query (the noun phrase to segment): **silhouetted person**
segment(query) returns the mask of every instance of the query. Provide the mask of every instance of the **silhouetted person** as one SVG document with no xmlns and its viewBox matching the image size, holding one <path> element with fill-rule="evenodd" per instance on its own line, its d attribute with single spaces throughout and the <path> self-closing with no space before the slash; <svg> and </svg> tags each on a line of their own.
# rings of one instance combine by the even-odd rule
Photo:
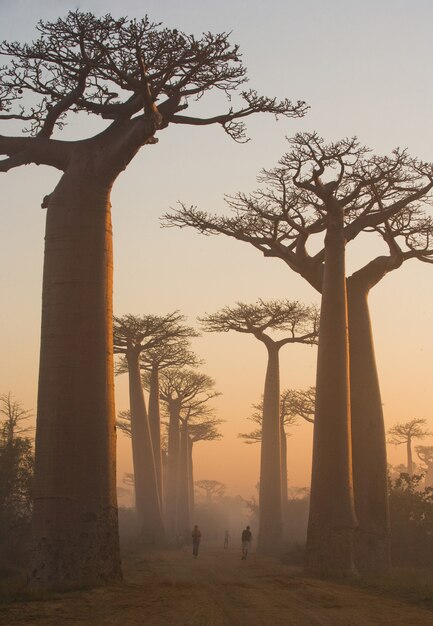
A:
<svg viewBox="0 0 433 626">
<path fill-rule="evenodd" d="M 246 560 L 249 549 L 251 544 L 252 538 L 252 534 L 250 530 L 250 526 L 247 526 L 243 531 L 241 536 L 242 546 L 242 560 Z"/>
<path fill-rule="evenodd" d="M 224 540 L 224 549 L 227 549 L 229 547 L 229 543 L 230 535 L 228 530 L 225 531 Z"/>
<path fill-rule="evenodd" d="M 201 537 L 201 533 L 196 524 L 192 532 L 193 552 L 193 558 L 197 558 Z"/>
</svg>

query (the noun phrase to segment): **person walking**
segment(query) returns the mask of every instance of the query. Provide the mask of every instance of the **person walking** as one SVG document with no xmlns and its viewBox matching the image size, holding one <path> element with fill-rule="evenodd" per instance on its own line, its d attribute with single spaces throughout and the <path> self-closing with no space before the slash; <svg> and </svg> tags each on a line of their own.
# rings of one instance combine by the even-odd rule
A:
<svg viewBox="0 0 433 626">
<path fill-rule="evenodd" d="M 230 535 L 228 530 L 225 531 L 224 540 L 224 549 L 227 549 L 229 546 Z"/>
<path fill-rule="evenodd" d="M 252 539 L 252 534 L 250 530 L 250 526 L 246 526 L 246 529 L 244 529 L 241 536 L 242 548 L 242 555 L 241 559 L 246 560 L 251 543 Z"/>
<path fill-rule="evenodd" d="M 198 555 L 198 553 L 201 537 L 201 533 L 197 525 L 195 525 L 193 530 L 192 532 L 193 552 L 193 558 L 196 559 Z"/>
</svg>

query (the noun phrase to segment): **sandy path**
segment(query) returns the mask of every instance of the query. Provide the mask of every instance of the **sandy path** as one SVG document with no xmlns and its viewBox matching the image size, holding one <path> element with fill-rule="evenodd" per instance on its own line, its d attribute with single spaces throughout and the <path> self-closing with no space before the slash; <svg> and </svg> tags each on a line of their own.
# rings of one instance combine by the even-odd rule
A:
<svg viewBox="0 0 433 626">
<path fill-rule="evenodd" d="M 9 626 L 34 624 L 38 626 L 88 625 L 95 626 L 263 626 L 374 626 L 378 625 L 407 626 L 432 626 L 433 614 L 389 597 L 384 598 L 348 587 L 301 577 L 297 571 L 291 570 L 272 559 L 264 559 L 253 554 L 247 561 L 240 561 L 238 550 L 208 550 L 202 545 L 200 557 L 193 561 L 189 550 L 177 552 L 160 552 L 124 564 L 126 585 L 81 592 L 69 593 L 41 601 L 21 602 L 0 606 L 0 624 Z"/>
</svg>

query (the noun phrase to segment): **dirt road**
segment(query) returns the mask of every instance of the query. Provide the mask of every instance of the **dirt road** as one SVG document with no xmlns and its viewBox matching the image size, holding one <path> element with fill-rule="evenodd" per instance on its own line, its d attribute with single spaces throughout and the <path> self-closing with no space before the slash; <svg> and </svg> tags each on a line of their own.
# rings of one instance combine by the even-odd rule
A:
<svg viewBox="0 0 433 626">
<path fill-rule="evenodd" d="M 82 592 L 68 593 L 44 600 L 14 603 L 0 606 L 0 624 L 10 626 L 18 625 L 55 626 L 128 626 L 132 625 L 151 626 L 373 626 L 379 625 L 406 626 L 432 626 L 433 614 L 388 596 L 384 598 L 346 586 L 301 577 L 298 571 L 292 570 L 272 559 L 266 559 L 253 554 L 247 561 L 241 561 L 239 552 L 234 550 L 208 550 L 202 545 L 199 558 L 193 561 L 189 550 L 177 552 L 164 551 L 125 563 L 125 585 Z"/>
</svg>

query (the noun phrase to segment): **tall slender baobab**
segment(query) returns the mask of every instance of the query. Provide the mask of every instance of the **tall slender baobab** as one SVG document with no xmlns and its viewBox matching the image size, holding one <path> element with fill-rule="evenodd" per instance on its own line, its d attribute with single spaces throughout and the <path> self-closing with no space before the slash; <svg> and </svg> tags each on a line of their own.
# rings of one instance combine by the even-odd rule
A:
<svg viewBox="0 0 433 626">
<path fill-rule="evenodd" d="M 114 318 L 113 330 L 114 336 L 114 353 L 124 355 L 129 379 L 131 430 L 137 515 L 143 541 L 153 544 L 159 542 L 163 535 L 162 503 L 160 499 L 152 440 L 141 380 L 140 363 L 140 355 L 158 346 L 190 336 L 193 330 L 183 324 L 184 317 L 176 311 L 165 316 L 146 315 L 142 316 L 127 315 Z M 126 369 L 121 367 L 120 372 Z"/>
<path fill-rule="evenodd" d="M 163 494 L 163 489 L 161 435 L 160 398 L 159 381 L 160 371 L 169 368 L 195 367 L 199 364 L 199 360 L 189 348 L 187 337 L 195 337 L 199 334 L 191 328 L 179 326 L 179 335 L 172 335 L 169 340 L 165 340 L 142 354 L 140 360 L 140 369 L 148 372 L 149 404 L 149 423 L 154 455 L 157 481 L 161 505 L 164 505 Z"/>
<path fill-rule="evenodd" d="M 207 315 L 199 319 L 204 330 L 210 332 L 223 332 L 234 331 L 252 335 L 264 344 L 268 357 L 263 399 L 260 476 L 258 549 L 267 554 L 278 553 L 281 548 L 282 534 L 282 504 L 281 447 L 279 351 L 285 345 L 295 343 L 311 345 L 317 343 L 317 312 L 315 308 L 305 306 L 296 301 L 292 302 L 287 300 L 266 302 L 260 299 L 255 305 L 239 303 L 233 307 L 226 307 L 214 314 Z M 268 331 L 281 331 L 285 335 L 278 339 L 272 337 Z"/>
<path fill-rule="evenodd" d="M 194 491 L 194 475 L 193 454 L 194 444 L 195 444 L 201 441 L 213 441 L 222 439 L 222 434 L 218 431 L 217 426 L 223 422 L 223 420 L 215 418 L 206 415 L 204 418 L 195 419 L 193 423 L 189 425 L 189 449 L 188 447 L 189 463 L 188 469 L 189 475 L 189 481 L 190 513 L 193 517 L 195 504 Z"/>
<path fill-rule="evenodd" d="M 63 173 L 54 191 L 45 197 L 42 206 L 47 208 L 43 286 L 42 325 L 36 445 L 35 496 L 29 581 L 33 587 L 46 588 L 104 584 L 121 579 L 115 484 L 115 422 L 112 341 L 112 247 L 110 191 L 116 179 L 143 146 L 157 143 L 156 134 L 172 124 L 200 126 L 218 124 L 236 141 L 244 137 L 243 118 L 260 111 L 297 117 L 305 113 L 305 103 L 278 102 L 249 90 L 240 92 L 241 105 L 231 104 L 226 111 L 205 119 L 184 113 L 192 101 L 197 110 L 204 94 L 213 90 L 225 93 L 230 100 L 247 81 L 246 70 L 241 63 L 238 47 L 230 45 L 227 34 L 205 34 L 198 38 L 151 22 L 148 18 L 134 20 L 73 11 L 53 22 L 38 22 L 38 39 L 29 44 L 2 42 L 0 52 L 5 59 L 1 68 L 0 121 L 11 122 L 13 130 L 19 122 L 30 135 L 0 136 L 1 173 L 26 164 L 41 164 L 56 168 Z M 91 114 L 105 121 L 105 128 L 94 135 L 68 142 L 54 137 L 74 114 Z"/>
<path fill-rule="evenodd" d="M 411 477 L 413 474 L 413 463 L 412 444 L 414 439 L 423 439 L 433 434 L 432 432 L 425 428 L 427 421 L 424 419 L 415 418 L 407 422 L 396 424 L 388 430 L 388 442 L 396 446 L 399 445 L 406 445 L 407 461 L 407 472 Z"/>
<path fill-rule="evenodd" d="M 226 200 L 234 212 L 233 216 L 210 215 L 191 207 L 182 206 L 180 210 L 164 217 L 166 225 L 191 226 L 204 233 L 223 234 L 251 244 L 267 257 L 280 258 L 294 271 L 302 276 L 320 293 L 323 289 L 325 246 L 310 255 L 306 245 L 318 235 L 323 235 L 331 221 L 324 201 L 344 205 L 343 243 L 349 242 L 366 230 L 380 230 L 379 225 L 394 222 L 397 226 L 389 237 L 389 227 L 383 229 L 389 254 L 375 258 L 346 280 L 349 315 L 351 387 L 351 404 L 353 439 L 353 465 L 356 505 L 359 528 L 356 537 L 358 567 L 363 570 L 379 572 L 389 570 L 389 521 L 387 489 L 385 432 L 368 305 L 368 291 L 390 271 L 399 267 L 405 259 L 416 258 L 425 261 L 432 254 L 428 227 L 424 219 L 412 229 L 425 241 L 419 245 L 416 235 L 406 236 L 404 227 L 400 228 L 397 217 L 403 213 L 416 211 L 418 200 L 430 200 L 433 183 L 433 167 L 409 157 L 405 151 L 395 150 L 390 157 L 374 157 L 354 139 L 342 141 L 328 146 L 314 132 L 297 136 L 290 141 L 292 150 L 281 159 L 278 167 L 263 172 L 259 179 L 264 185 L 251 195 L 240 193 Z M 345 479 L 338 473 L 347 506 L 339 524 L 337 511 L 341 500 L 332 482 L 326 487 L 333 490 L 322 504 L 329 507 L 325 516 L 334 520 L 333 525 L 345 527 L 348 517 L 352 528 L 357 524 L 352 512 L 353 506 L 350 464 L 336 458 L 347 457 L 350 445 L 347 441 L 349 413 L 344 398 L 340 417 L 346 434 L 337 456 L 330 450 L 324 454 L 334 467 L 346 465 Z M 326 552 L 327 541 L 325 537 L 322 543 L 325 549 L 324 560 L 329 562 L 329 568 L 340 567 L 334 562 L 333 551 Z M 331 419 L 325 428 L 331 432 L 336 426 Z M 343 346 L 347 343 L 346 333 L 340 329 Z M 300 181 L 301 172 L 309 169 L 310 173 Z M 341 324 L 348 322 L 340 301 L 343 316 Z M 343 355 L 343 367 L 346 371 L 347 356 Z M 340 262 L 344 251 L 340 244 Z M 349 531 L 348 551 L 351 542 Z"/>
<path fill-rule="evenodd" d="M 282 391 L 280 395 L 280 433 L 281 455 L 281 481 L 283 510 L 288 498 L 287 454 L 287 428 L 298 424 L 298 418 L 300 417 L 309 422 L 314 424 L 314 414 L 315 392 L 314 386 L 304 390 L 287 389 Z M 237 436 L 245 441 L 243 443 L 250 444 L 261 442 L 262 435 L 263 399 L 260 403 L 253 405 L 254 412 L 249 419 L 259 426 L 248 433 L 241 433 Z"/>
<path fill-rule="evenodd" d="M 212 417 L 212 411 L 207 402 L 221 394 L 214 389 L 215 383 L 213 379 L 205 374 L 186 368 L 170 368 L 161 372 L 160 383 L 160 398 L 166 406 L 169 417 L 168 442 L 167 487 L 165 491 L 165 509 L 168 533 L 172 538 L 176 535 L 183 535 L 190 530 L 190 488 L 189 471 L 190 467 L 189 454 L 189 427 L 196 418 Z M 145 385 L 148 386 L 148 378 L 145 377 Z"/>
</svg>

